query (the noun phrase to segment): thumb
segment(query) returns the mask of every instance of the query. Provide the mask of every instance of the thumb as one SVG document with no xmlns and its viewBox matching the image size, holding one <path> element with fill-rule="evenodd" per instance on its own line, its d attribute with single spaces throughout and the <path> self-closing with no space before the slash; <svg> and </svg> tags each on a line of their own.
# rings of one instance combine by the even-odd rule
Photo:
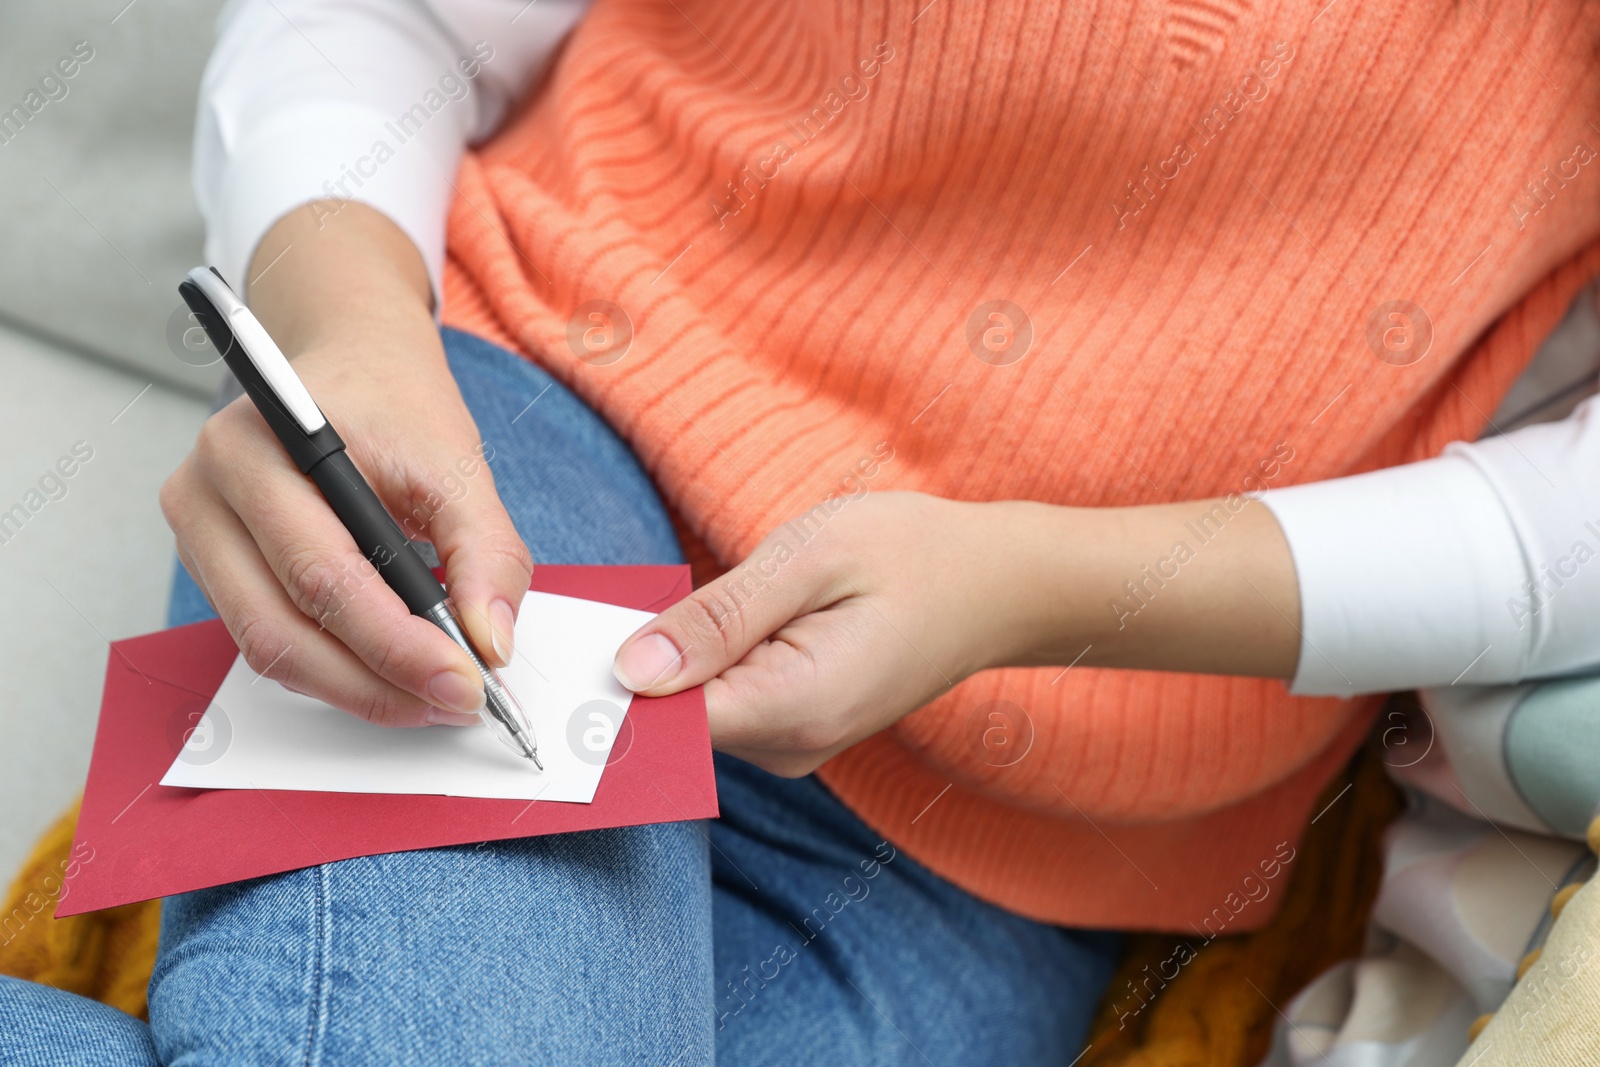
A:
<svg viewBox="0 0 1600 1067">
<path fill-rule="evenodd" d="M 747 561 L 662 612 L 622 643 L 612 667 L 617 679 L 630 691 L 660 697 L 706 682 L 740 661 L 749 651 L 793 619 L 823 606 L 829 598 L 817 569 L 794 562 L 768 577 L 750 561 L 766 557 L 759 546 Z"/>
<path fill-rule="evenodd" d="M 446 585 L 474 645 L 495 667 L 506 667 L 514 653 L 514 620 L 531 581 L 533 562 L 496 491 L 486 463 L 463 495 L 443 503 L 428 519 L 427 530 L 446 572 Z"/>
</svg>

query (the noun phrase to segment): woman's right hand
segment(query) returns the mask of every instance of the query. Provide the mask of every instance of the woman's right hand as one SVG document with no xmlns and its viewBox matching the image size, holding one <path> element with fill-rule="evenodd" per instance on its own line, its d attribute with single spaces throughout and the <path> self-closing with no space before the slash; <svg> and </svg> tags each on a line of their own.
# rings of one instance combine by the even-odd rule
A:
<svg viewBox="0 0 1600 1067">
<path fill-rule="evenodd" d="M 514 617 L 531 578 L 532 561 L 498 496 L 479 432 L 448 369 L 430 307 L 431 289 L 420 256 L 408 238 L 382 214 L 357 203 L 298 209 L 281 219 L 263 239 L 251 267 L 250 304 L 347 444 L 348 452 L 407 535 L 433 542 L 446 572 L 446 583 L 474 643 L 495 666 L 504 666 L 512 655 Z M 363 556 L 310 480 L 299 472 L 248 398 L 241 397 L 205 422 L 194 449 L 162 487 L 161 503 L 183 563 L 218 613 L 253 671 L 382 725 L 473 724 L 484 699 L 481 680 L 469 657 L 432 624 L 411 614 Z"/>
</svg>

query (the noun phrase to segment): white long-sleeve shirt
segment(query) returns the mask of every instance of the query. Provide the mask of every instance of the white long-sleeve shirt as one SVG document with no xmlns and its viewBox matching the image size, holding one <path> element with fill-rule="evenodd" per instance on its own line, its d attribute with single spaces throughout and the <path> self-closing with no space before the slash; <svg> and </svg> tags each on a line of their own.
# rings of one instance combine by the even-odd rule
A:
<svg viewBox="0 0 1600 1067">
<path fill-rule="evenodd" d="M 1510 683 L 1600 669 L 1600 410 L 1587 400 L 1566 418 L 1449 446 L 1440 457 L 1379 472 L 1274 490 L 1261 495 L 1287 536 L 1300 584 L 1302 649 L 1293 692 L 1344 695 L 1412 688 Z M 535 83 L 587 6 L 585 0 L 232 0 L 219 18 L 220 37 L 202 83 L 194 178 L 207 229 L 206 255 L 226 277 L 240 285 L 258 240 L 279 217 L 307 201 L 338 198 L 364 202 L 391 218 L 419 248 L 437 294 L 444 256 L 444 227 L 456 169 L 465 147 L 495 130 L 518 93 Z M 1544 412 L 1575 391 L 1591 392 L 1597 366 L 1571 358 L 1572 351 L 1600 352 L 1600 330 L 1591 309 L 1562 328 L 1592 333 L 1553 355 L 1551 345 L 1518 382 L 1501 413 Z"/>
</svg>

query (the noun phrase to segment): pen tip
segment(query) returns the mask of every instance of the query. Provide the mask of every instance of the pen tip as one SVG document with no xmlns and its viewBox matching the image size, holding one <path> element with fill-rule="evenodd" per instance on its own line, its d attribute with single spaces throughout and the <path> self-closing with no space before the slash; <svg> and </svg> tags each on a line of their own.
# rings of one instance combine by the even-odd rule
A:
<svg viewBox="0 0 1600 1067">
<path fill-rule="evenodd" d="M 533 753 L 528 756 L 541 772 L 545 769 L 542 763 L 539 759 L 536 753 Z"/>
</svg>

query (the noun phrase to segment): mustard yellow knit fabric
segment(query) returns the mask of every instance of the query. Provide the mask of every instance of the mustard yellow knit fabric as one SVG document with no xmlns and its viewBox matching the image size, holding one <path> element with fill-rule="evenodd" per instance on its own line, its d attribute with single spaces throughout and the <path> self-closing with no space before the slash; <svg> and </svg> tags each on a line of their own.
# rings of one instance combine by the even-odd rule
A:
<svg viewBox="0 0 1600 1067">
<path fill-rule="evenodd" d="M 0 973 L 48 985 L 98 1000 L 141 1018 L 147 1018 L 146 990 L 155 958 L 159 929 L 160 901 L 146 902 L 57 920 L 52 917 L 61 885 L 61 876 L 69 864 L 78 811 L 76 803 L 43 835 L 15 878 L 0 908 Z"/>
</svg>

